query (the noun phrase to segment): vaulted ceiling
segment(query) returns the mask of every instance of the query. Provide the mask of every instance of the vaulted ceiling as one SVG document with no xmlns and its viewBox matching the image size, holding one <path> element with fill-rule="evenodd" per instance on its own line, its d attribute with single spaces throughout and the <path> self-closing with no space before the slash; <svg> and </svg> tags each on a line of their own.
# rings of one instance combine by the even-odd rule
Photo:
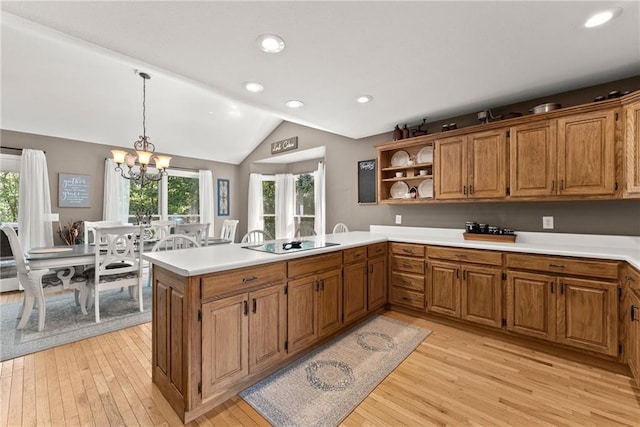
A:
<svg viewBox="0 0 640 427">
<path fill-rule="evenodd" d="M 136 69 L 152 75 L 147 84 L 146 129 L 159 152 L 239 164 L 283 119 L 355 139 L 390 131 L 396 123 L 419 123 L 423 117 L 435 120 L 640 74 L 640 10 L 638 1 L 470 1 L 374 2 L 354 1 L 300 2 L 141 1 L 27 2 L 2 1 L 1 31 L 1 128 L 130 148 L 142 131 L 142 79 L 135 74 Z M 283 38 L 287 47 L 277 55 L 258 50 L 255 39 L 263 33 L 274 33 Z M 584 28 L 584 22 L 593 12 L 616 6 L 623 12 L 609 23 L 594 29 Z M 265 86 L 262 93 L 247 93 L 242 83 L 255 80 Z M 304 107 L 294 110 L 283 105 L 289 99 L 303 100 Z M 357 96 L 372 95 L 373 102 L 357 104 Z"/>
</svg>

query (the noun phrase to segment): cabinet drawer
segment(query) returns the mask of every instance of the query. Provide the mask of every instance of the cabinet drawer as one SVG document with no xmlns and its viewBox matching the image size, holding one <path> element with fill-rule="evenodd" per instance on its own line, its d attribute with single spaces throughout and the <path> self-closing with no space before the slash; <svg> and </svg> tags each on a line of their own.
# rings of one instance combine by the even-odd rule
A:
<svg viewBox="0 0 640 427">
<path fill-rule="evenodd" d="M 318 273 L 319 272 L 341 267 L 342 263 L 342 251 L 321 255 L 290 261 L 287 264 L 288 277 L 290 278 Z"/>
<path fill-rule="evenodd" d="M 361 247 L 353 248 L 344 250 L 344 263 L 347 264 L 366 260 L 367 256 L 367 249 L 366 245 Z"/>
<path fill-rule="evenodd" d="M 542 256 L 522 254 L 506 254 L 506 263 L 508 268 L 532 270 L 550 272 L 554 273 L 613 279 L 618 279 L 618 262 L 610 261 L 568 258 L 564 257 Z"/>
<path fill-rule="evenodd" d="M 391 278 L 391 282 L 392 286 L 408 289 L 424 293 L 424 276 L 420 275 L 415 275 L 393 271 Z"/>
<path fill-rule="evenodd" d="M 272 283 L 284 282 L 285 278 L 285 264 L 282 262 L 259 266 L 228 271 L 204 276 L 201 280 L 202 288 L 202 300 L 206 300 L 214 297 L 220 295 L 235 291 L 242 292 L 247 289 Z"/>
<path fill-rule="evenodd" d="M 387 253 L 387 243 L 385 242 L 386 243 L 381 243 L 369 245 L 368 248 L 368 257 L 373 257 L 377 256 L 384 255 Z"/>
<path fill-rule="evenodd" d="M 489 265 L 502 266 L 502 253 L 497 251 L 490 251 L 442 247 L 429 246 L 427 252 L 429 259 L 439 259 L 462 262 L 475 263 Z"/>
<path fill-rule="evenodd" d="M 425 245 L 415 244 L 399 243 L 391 242 L 390 245 L 391 253 L 394 254 L 407 256 L 424 257 L 425 255 Z"/>
<path fill-rule="evenodd" d="M 417 258 L 412 258 L 403 256 L 393 255 L 391 258 L 391 266 L 392 270 L 404 271 L 407 272 L 420 274 L 424 274 L 425 270 L 425 263 L 423 259 Z"/>
<path fill-rule="evenodd" d="M 424 295 L 425 294 L 396 287 L 392 285 L 390 298 L 390 302 L 394 304 L 405 305 L 421 309 L 424 309 Z"/>
</svg>

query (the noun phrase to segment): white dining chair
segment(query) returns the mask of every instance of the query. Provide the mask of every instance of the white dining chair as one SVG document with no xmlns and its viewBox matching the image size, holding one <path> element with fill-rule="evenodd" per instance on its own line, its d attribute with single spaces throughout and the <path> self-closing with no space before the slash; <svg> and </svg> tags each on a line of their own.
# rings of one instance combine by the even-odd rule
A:
<svg viewBox="0 0 640 427">
<path fill-rule="evenodd" d="M 96 241 L 106 241 L 105 247 L 106 253 L 100 250 L 96 250 L 95 263 L 92 274 L 88 274 L 87 280 L 88 296 L 82 299 L 81 304 L 85 307 L 93 302 L 96 322 L 100 322 L 100 315 L 99 296 L 102 291 L 113 289 L 129 288 L 130 297 L 136 299 L 135 292 L 136 291 L 140 311 L 143 311 L 142 287 L 143 283 L 143 266 L 142 257 L 144 246 L 142 238 L 143 226 L 118 226 L 116 227 L 99 227 L 95 229 Z"/>
<path fill-rule="evenodd" d="M 258 229 L 252 230 L 246 233 L 242 238 L 241 243 L 261 243 L 268 240 L 272 240 L 272 237 L 265 231 Z"/>
<path fill-rule="evenodd" d="M 209 234 L 210 223 L 191 223 L 189 224 L 178 224 L 175 226 L 174 233 L 177 234 L 182 234 L 194 237 L 197 242 L 203 246 L 207 246 L 208 242 Z"/>
<path fill-rule="evenodd" d="M 46 306 L 42 281 L 43 276 L 54 271 L 48 269 L 36 270 L 31 270 L 27 263 L 18 237 L 14 229 L 11 226 L 5 225 L 0 228 L 7 236 L 11 250 L 15 259 L 18 279 L 24 290 L 23 304 L 20 321 L 17 326 L 17 329 L 23 329 L 28 321 L 35 303 L 38 309 L 38 331 L 42 331 L 44 327 L 46 312 Z"/>
<path fill-rule="evenodd" d="M 227 220 L 229 219 L 223 221 L 223 223 L 220 234 L 220 238 L 228 240 L 231 240 L 232 243 L 235 242 L 236 230 L 239 220 Z"/>
<path fill-rule="evenodd" d="M 153 229 L 155 233 L 155 237 L 158 241 L 166 237 L 171 234 L 177 225 L 177 221 L 167 220 L 155 220 L 150 222 L 150 224 Z"/>
<path fill-rule="evenodd" d="M 153 252 L 182 249 L 197 247 L 201 246 L 195 238 L 191 236 L 183 234 L 172 234 L 167 236 L 166 236 L 155 243 L 151 251 Z"/>
<path fill-rule="evenodd" d="M 332 232 L 333 234 L 340 233 L 344 233 L 349 231 L 347 226 L 343 223 L 337 223 L 334 227 Z"/>
<path fill-rule="evenodd" d="M 95 244 L 96 241 L 95 232 L 96 227 L 110 227 L 124 225 L 123 221 L 117 220 L 119 221 L 84 221 L 83 226 L 83 239 L 84 245 Z M 105 244 L 105 242 L 100 242 L 101 244 Z"/>
</svg>

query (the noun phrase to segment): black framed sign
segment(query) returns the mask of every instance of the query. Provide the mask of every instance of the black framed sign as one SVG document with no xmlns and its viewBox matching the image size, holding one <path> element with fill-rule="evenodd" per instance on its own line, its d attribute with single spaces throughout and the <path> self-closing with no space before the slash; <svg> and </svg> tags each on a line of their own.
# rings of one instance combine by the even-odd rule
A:
<svg viewBox="0 0 640 427">
<path fill-rule="evenodd" d="M 358 172 L 358 204 L 377 204 L 376 195 L 376 159 L 358 161 L 357 174 Z"/>
<path fill-rule="evenodd" d="M 218 216 L 230 216 L 230 185 L 228 179 L 217 179 L 217 190 L 218 200 L 217 198 L 218 206 Z"/>
<path fill-rule="evenodd" d="M 58 207 L 81 207 L 86 208 L 91 207 L 90 192 L 90 181 L 91 177 L 88 175 L 84 175 L 60 173 L 59 176 L 59 194 Z"/>
</svg>

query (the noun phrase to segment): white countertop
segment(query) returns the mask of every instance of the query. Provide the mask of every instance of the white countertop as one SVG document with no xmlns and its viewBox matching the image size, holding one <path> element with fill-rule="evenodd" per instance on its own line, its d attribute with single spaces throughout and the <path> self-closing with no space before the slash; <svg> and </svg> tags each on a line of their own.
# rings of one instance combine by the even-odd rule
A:
<svg viewBox="0 0 640 427">
<path fill-rule="evenodd" d="M 281 261 L 332 252 L 358 246 L 387 241 L 482 249 L 505 251 L 618 260 L 625 261 L 640 269 L 640 236 L 621 236 L 517 232 L 517 243 L 500 243 L 464 240 L 462 234 L 463 230 L 434 228 L 383 226 L 372 225 L 369 232 L 360 231 L 303 238 L 336 243 L 340 245 L 283 254 L 271 254 L 247 249 L 239 244 L 228 244 L 173 251 L 149 253 L 142 255 L 146 260 L 182 276 L 192 276 Z"/>
</svg>

